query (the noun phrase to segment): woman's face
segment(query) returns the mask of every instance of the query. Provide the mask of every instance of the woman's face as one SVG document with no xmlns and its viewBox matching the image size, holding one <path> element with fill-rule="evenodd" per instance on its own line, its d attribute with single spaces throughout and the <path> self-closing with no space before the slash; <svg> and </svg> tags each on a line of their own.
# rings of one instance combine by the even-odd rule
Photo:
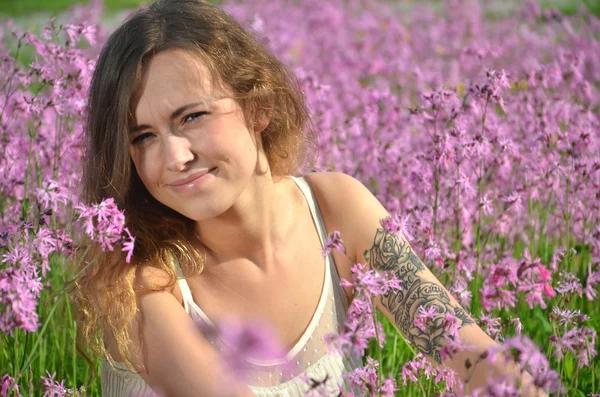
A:
<svg viewBox="0 0 600 397">
<path fill-rule="evenodd" d="M 138 174 L 151 195 L 160 202 L 187 217 L 197 221 L 217 216 L 232 206 L 244 191 L 254 174 L 257 162 L 257 148 L 254 142 L 255 133 L 248 130 L 242 110 L 238 103 L 219 91 L 212 83 L 208 70 L 197 56 L 181 50 L 173 50 L 157 54 L 149 63 L 141 89 L 139 100 L 134 110 L 135 124 L 130 130 L 129 151 Z"/>
</svg>

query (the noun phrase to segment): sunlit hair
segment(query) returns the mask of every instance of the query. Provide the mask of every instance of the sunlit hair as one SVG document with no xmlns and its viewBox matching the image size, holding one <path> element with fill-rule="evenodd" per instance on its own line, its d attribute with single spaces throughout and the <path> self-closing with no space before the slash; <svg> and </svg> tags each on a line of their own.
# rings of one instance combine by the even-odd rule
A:
<svg viewBox="0 0 600 397">
<path fill-rule="evenodd" d="M 119 207 L 125 211 L 127 227 L 136 238 L 134 255 L 130 264 L 126 263 L 122 252 L 103 253 L 95 246 L 89 245 L 80 251 L 85 252 L 80 278 L 75 284 L 74 294 L 80 312 L 77 328 L 79 346 L 89 346 L 95 354 L 130 365 L 130 337 L 127 330 L 136 313 L 136 270 L 141 265 L 157 267 L 169 275 L 169 281 L 158 285 L 144 285 L 143 290 L 172 289 L 176 281 L 174 261 L 179 261 L 186 270 L 186 276 L 201 273 L 204 263 L 197 249 L 198 242 L 194 236 L 194 222 L 161 204 L 149 194 L 136 172 L 128 151 L 128 135 L 145 70 L 153 56 L 163 51 L 176 49 L 189 51 L 207 66 L 213 80 L 231 91 L 241 105 L 247 125 L 251 126 L 260 117 L 268 116 L 269 124 L 261 133 L 261 142 L 273 176 L 295 174 L 304 167 L 309 168 L 314 164 L 315 145 L 304 99 L 293 76 L 283 64 L 264 48 L 233 19 L 218 7 L 200 0 L 159 0 L 134 12 L 111 36 L 101 50 L 90 88 L 86 125 L 87 137 L 83 176 L 83 201 L 90 204 L 112 196 Z M 103 336 L 114 338 L 118 346 L 120 357 L 110 357 L 102 341 Z"/>
</svg>

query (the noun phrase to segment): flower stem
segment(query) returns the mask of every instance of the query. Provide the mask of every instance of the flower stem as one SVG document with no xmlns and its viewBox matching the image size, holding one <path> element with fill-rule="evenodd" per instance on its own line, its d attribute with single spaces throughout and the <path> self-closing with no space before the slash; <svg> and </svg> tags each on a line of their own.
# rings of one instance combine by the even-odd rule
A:
<svg viewBox="0 0 600 397">
<path fill-rule="evenodd" d="M 34 137 L 33 133 L 30 130 L 30 140 L 28 158 L 27 167 L 26 171 L 24 184 L 23 189 L 22 218 L 23 220 L 27 220 L 27 215 L 29 207 L 28 193 L 29 177 L 31 170 L 31 161 L 33 149 Z"/>
<path fill-rule="evenodd" d="M 570 179 L 571 178 L 567 177 L 566 184 L 566 214 L 564 215 L 566 219 L 566 242 L 565 246 L 567 249 L 570 248 L 570 212 L 569 203 L 570 183 Z"/>
<path fill-rule="evenodd" d="M 575 385 L 576 385 L 575 382 L 578 377 L 578 375 L 577 377 L 580 368 L 578 364 L 575 372 L 571 381 L 570 389 L 574 390 L 573 391 L 573 396 L 577 396 L 577 391 Z"/>
<path fill-rule="evenodd" d="M 473 279 L 474 281 L 473 285 L 476 286 L 480 268 L 482 247 L 481 240 L 481 232 L 482 224 L 481 220 L 482 216 L 482 206 L 479 206 L 478 211 L 478 216 L 476 232 L 476 268 Z M 484 170 L 483 157 L 481 157 L 479 165 L 478 196 L 478 202 L 480 204 L 484 189 Z M 484 111 L 482 117 L 481 142 L 483 144 L 485 133 L 485 128 L 489 99 L 489 95 L 485 100 Z M 473 297 L 476 297 L 476 291 L 472 291 Z"/>
<path fill-rule="evenodd" d="M 374 296 L 371 301 L 372 303 L 372 308 L 373 322 L 375 330 L 376 342 L 376 347 L 378 358 L 379 365 L 378 368 L 378 389 L 377 393 L 379 397 L 381 394 L 382 380 L 383 376 L 383 372 L 382 365 L 383 367 L 379 335 L 378 328 L 377 314 L 375 300 Z"/>
</svg>

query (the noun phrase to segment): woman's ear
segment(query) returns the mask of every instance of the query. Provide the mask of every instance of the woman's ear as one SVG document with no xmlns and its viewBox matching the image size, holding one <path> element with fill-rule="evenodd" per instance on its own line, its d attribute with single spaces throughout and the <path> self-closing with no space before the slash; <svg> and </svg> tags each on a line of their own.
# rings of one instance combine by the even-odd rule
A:
<svg viewBox="0 0 600 397">
<path fill-rule="evenodd" d="M 270 122 L 270 118 L 266 111 L 263 110 L 257 114 L 256 120 L 254 124 L 254 132 L 257 134 L 261 133 L 262 131 L 266 129 Z"/>
<path fill-rule="evenodd" d="M 274 109 L 274 99 L 271 95 L 270 97 L 266 98 L 266 100 L 261 107 L 256 113 L 254 125 L 254 130 L 257 135 L 267 128 L 271 120 L 271 116 Z"/>
</svg>

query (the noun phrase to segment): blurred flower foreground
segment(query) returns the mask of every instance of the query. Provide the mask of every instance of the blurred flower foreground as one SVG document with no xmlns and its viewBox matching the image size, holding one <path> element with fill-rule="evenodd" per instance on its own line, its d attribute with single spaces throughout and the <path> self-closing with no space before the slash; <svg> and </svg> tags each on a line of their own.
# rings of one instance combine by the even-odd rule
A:
<svg viewBox="0 0 600 397">
<path fill-rule="evenodd" d="M 364 182 L 395 217 L 388 220 L 410 243 L 429 268 L 493 338 L 534 377 L 537 386 L 578 396 L 600 391 L 596 334 L 600 321 L 597 298 L 600 275 L 600 20 L 583 8 L 571 16 L 540 7 L 533 0 L 502 12 L 492 6 L 502 3 L 448 0 L 433 5 L 365 0 L 246 0 L 221 4 L 295 71 L 310 106 L 318 139 L 319 169 L 345 172 Z M 106 250 L 123 250 L 130 259 L 135 239 L 124 226 L 126 217 L 110 199 L 87 208 L 78 201 L 86 94 L 98 52 L 111 30 L 101 21 L 102 3 L 75 6 L 57 20 L 51 20 L 34 35 L 5 20 L 0 31 L 0 331 L 0 396 L 33 395 L 100 395 L 99 382 L 89 364 L 75 351 L 73 307 L 65 288 L 73 281 L 74 248 L 83 238 L 94 239 Z M 347 378 L 362 395 L 451 395 L 452 373 L 435 368 L 403 340 L 388 321 L 366 306 L 394 282 L 382 284 L 356 263 L 353 279 L 344 282 L 361 286 L 342 336 L 329 341 L 365 352 L 364 367 Z M 518 385 L 503 379 L 476 395 L 519 396 Z M 310 379 L 311 395 L 325 395 L 325 383 Z M 327 249 L 342 249 L 342 236 L 331 234 Z M 435 313 L 423 309 L 417 319 L 423 328 Z"/>
</svg>

